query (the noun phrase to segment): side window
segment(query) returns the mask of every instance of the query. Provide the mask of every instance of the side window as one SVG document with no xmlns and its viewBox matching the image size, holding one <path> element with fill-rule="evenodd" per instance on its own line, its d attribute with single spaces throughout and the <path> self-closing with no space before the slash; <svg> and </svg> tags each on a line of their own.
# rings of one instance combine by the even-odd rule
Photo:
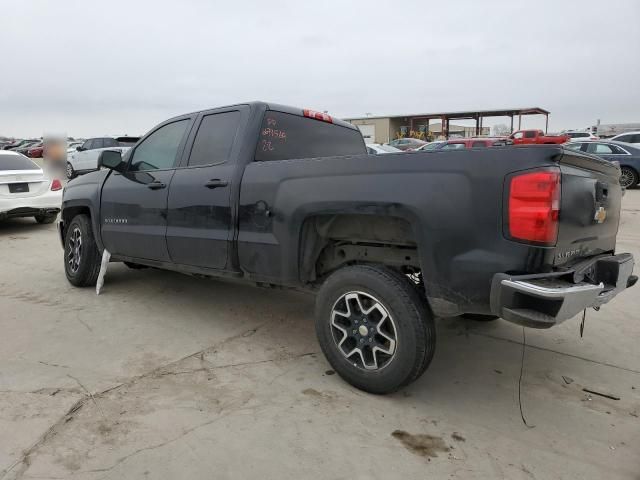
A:
<svg viewBox="0 0 640 480">
<path fill-rule="evenodd" d="M 536 132 L 534 131 L 528 131 L 524 132 L 524 137 L 527 138 L 535 138 L 536 136 Z"/>
<path fill-rule="evenodd" d="M 103 139 L 99 138 L 95 138 L 97 139 L 93 139 L 91 149 L 94 149 L 103 148 Z"/>
<path fill-rule="evenodd" d="M 471 146 L 474 147 L 485 147 L 487 146 L 485 142 L 483 141 L 474 141 Z"/>
<path fill-rule="evenodd" d="M 632 139 L 633 135 L 624 135 L 614 139 L 617 141 L 623 142 L 632 143 L 633 140 Z"/>
<path fill-rule="evenodd" d="M 447 144 L 446 144 L 440 149 L 445 150 L 463 149 L 465 148 L 465 144 L 463 143 L 449 143 Z"/>
<path fill-rule="evenodd" d="M 118 142 L 114 139 L 110 138 L 104 138 L 103 141 L 103 147 L 101 148 L 106 148 L 117 147 L 119 146 Z"/>
<path fill-rule="evenodd" d="M 609 145 L 613 152 L 613 154 L 619 155 L 623 155 L 628 153 L 622 148 L 616 145 Z"/>
<path fill-rule="evenodd" d="M 218 164 L 226 162 L 231 151 L 236 134 L 240 118 L 240 111 L 232 111 L 204 116 L 199 126 L 189 158 L 188 166 L 196 166 L 203 165 Z"/>
<path fill-rule="evenodd" d="M 582 143 L 569 142 L 569 143 L 564 144 L 565 147 L 572 150 L 578 151 L 582 150 Z"/>
<path fill-rule="evenodd" d="M 626 141 L 629 143 L 640 143 L 640 134 L 633 134 L 635 135 L 631 135 L 629 139 Z"/>
<path fill-rule="evenodd" d="M 255 161 L 265 161 L 299 159 L 354 155 L 365 155 L 367 151 L 362 135 L 357 128 L 351 128 L 330 122 L 288 113 L 273 111 L 267 111 L 264 116 L 262 125 L 259 135 L 255 156 Z"/>
<path fill-rule="evenodd" d="M 84 142 L 81 147 L 83 150 L 87 150 L 91 149 L 91 146 L 93 141 L 90 139 Z"/>
<path fill-rule="evenodd" d="M 142 171 L 172 168 L 175 166 L 178 149 L 189 122 L 188 118 L 162 126 L 148 137 L 137 147 L 133 153 L 129 170 L 132 171 Z"/>
<path fill-rule="evenodd" d="M 590 143 L 588 146 L 587 152 L 589 153 L 600 154 L 612 154 L 613 152 L 611 148 L 608 145 L 599 143 Z"/>
<path fill-rule="evenodd" d="M 522 139 L 524 135 L 524 133 L 522 132 L 518 132 L 513 135 L 514 140 L 515 139 Z"/>
</svg>

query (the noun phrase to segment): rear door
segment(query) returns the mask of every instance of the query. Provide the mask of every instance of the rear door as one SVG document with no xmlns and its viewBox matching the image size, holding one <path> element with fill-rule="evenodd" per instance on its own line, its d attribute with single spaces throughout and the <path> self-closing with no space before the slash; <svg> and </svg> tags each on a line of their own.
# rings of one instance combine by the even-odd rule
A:
<svg viewBox="0 0 640 480">
<path fill-rule="evenodd" d="M 181 167 L 174 174 L 169 191 L 168 206 L 167 244 L 170 258 L 173 263 L 216 269 L 227 269 L 229 245 L 233 238 L 231 193 L 234 173 L 238 167 L 233 161 L 240 147 L 238 136 L 239 125 L 248 117 L 248 106 L 237 106 L 230 109 L 223 109 L 206 112 L 198 117 L 195 128 Z"/>
<path fill-rule="evenodd" d="M 143 259 L 168 262 L 169 258 L 166 239 L 168 187 L 175 172 L 176 164 L 183 151 L 187 134 L 192 124 L 192 117 L 182 117 L 162 124 L 146 136 L 128 156 L 129 162 L 125 173 L 111 172 L 102 189 L 101 206 L 101 225 L 102 237 L 105 247 L 111 254 Z"/>
</svg>

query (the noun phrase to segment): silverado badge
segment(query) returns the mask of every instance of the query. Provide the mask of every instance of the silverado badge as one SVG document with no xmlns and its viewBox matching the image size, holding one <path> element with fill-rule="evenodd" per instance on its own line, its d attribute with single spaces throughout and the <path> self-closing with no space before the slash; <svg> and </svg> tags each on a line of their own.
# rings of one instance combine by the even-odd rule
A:
<svg viewBox="0 0 640 480">
<path fill-rule="evenodd" d="M 603 223 L 606 219 L 607 213 L 606 209 L 601 206 L 596 209 L 594 217 L 594 221 L 599 224 Z"/>
</svg>

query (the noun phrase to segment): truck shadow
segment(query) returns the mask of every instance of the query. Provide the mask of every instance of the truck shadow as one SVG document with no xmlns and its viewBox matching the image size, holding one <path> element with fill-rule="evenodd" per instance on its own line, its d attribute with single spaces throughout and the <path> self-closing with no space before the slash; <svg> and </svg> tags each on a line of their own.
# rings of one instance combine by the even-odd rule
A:
<svg viewBox="0 0 640 480">
<path fill-rule="evenodd" d="M 8 236 L 10 238 L 15 235 L 16 236 L 26 235 L 36 231 L 46 231 L 50 230 L 55 231 L 55 224 L 42 225 L 37 223 L 34 218 L 20 218 L 0 219 L 0 237 Z"/>
<path fill-rule="evenodd" d="M 154 302 L 161 296 L 163 315 L 174 315 L 178 323 L 211 322 L 222 331 L 237 329 L 240 321 L 248 327 L 244 333 L 205 353 L 205 358 L 216 365 L 285 360 L 315 353 L 316 363 L 315 373 L 320 377 L 331 368 L 323 357 L 316 339 L 314 324 L 314 296 L 289 290 L 267 289 L 229 280 L 196 278 L 177 273 L 153 269 L 131 270 L 120 264 L 111 264 L 103 293 L 106 297 L 117 298 L 134 292 L 139 303 Z M 477 391 L 470 397 L 479 400 L 495 399 L 496 395 L 504 395 L 512 400 L 514 384 L 519 374 L 521 347 L 518 343 L 484 335 L 504 331 L 511 334 L 518 328 L 501 320 L 485 323 L 459 318 L 436 319 L 438 340 L 434 360 L 424 376 L 395 396 L 404 399 L 405 391 L 429 401 L 440 400 L 445 403 L 455 401 L 447 397 L 454 391 Z M 353 389 L 335 375 L 334 382 L 337 389 L 348 391 Z"/>
</svg>

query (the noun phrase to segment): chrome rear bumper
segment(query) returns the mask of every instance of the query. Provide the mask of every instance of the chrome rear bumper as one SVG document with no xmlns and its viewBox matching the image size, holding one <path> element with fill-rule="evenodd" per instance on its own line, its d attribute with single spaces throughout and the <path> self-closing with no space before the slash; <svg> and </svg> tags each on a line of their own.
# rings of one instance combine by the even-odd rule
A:
<svg viewBox="0 0 640 480">
<path fill-rule="evenodd" d="M 505 274 L 496 274 L 493 280 L 491 294 L 491 307 L 492 313 L 516 324 L 534 328 L 548 328 L 573 317 L 588 307 L 599 307 L 608 302 L 620 292 L 636 283 L 637 277 L 633 275 L 634 260 L 631 254 L 625 253 L 617 255 L 606 255 L 595 257 L 576 266 L 574 270 L 545 274 L 518 276 L 512 276 Z"/>
</svg>

